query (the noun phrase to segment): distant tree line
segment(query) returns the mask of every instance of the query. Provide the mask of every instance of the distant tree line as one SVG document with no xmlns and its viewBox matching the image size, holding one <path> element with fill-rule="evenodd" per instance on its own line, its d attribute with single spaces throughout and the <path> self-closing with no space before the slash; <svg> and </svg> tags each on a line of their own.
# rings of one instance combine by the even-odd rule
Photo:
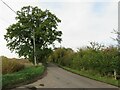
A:
<svg viewBox="0 0 120 90">
<path fill-rule="evenodd" d="M 90 42 L 90 46 L 87 46 L 83 48 L 79 48 L 77 52 L 75 52 L 70 48 L 63 48 L 65 47 L 55 49 L 51 55 L 50 55 L 48 59 L 53 62 L 58 64 L 64 66 L 77 70 L 86 70 L 91 71 L 95 73 L 99 73 L 102 77 L 103 76 L 115 77 L 116 80 L 120 74 L 120 62 L 118 47 L 113 46 L 105 47 L 105 46 L 100 44 L 96 42 Z"/>
</svg>

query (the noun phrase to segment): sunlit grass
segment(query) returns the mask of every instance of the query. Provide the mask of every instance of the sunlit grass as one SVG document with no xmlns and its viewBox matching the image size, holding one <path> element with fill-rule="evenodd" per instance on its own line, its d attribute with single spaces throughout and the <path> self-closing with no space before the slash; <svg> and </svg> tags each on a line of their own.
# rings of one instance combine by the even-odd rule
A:
<svg viewBox="0 0 120 90">
<path fill-rule="evenodd" d="M 40 75 L 43 74 L 45 68 L 43 67 L 45 66 L 33 66 L 26 68 L 18 72 L 13 73 L 9 74 L 7 74 L 3 75 L 2 80 L 2 87 L 4 88 L 15 85 L 16 84 L 17 84 L 27 81 L 31 80 Z"/>
</svg>

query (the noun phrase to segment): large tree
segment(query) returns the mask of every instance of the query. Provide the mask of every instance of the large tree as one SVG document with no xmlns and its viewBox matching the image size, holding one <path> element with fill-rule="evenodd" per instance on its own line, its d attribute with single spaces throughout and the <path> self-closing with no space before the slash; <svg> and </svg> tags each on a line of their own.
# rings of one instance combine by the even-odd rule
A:
<svg viewBox="0 0 120 90">
<path fill-rule="evenodd" d="M 53 14 L 48 10 L 43 11 L 37 7 L 27 6 L 20 9 L 22 10 L 18 11 L 17 10 L 17 14 L 16 18 L 17 22 L 16 23 L 11 25 L 7 28 L 7 32 L 6 35 L 4 35 L 6 42 L 7 40 L 7 45 L 10 50 L 13 51 L 14 51 L 19 54 L 20 57 L 23 56 L 26 58 L 27 58 L 33 62 L 34 56 L 34 49 L 36 49 L 35 53 L 36 59 L 37 57 L 37 62 L 41 62 L 49 54 L 50 50 L 49 45 L 53 45 L 54 43 L 54 41 L 58 41 L 59 43 L 61 42 L 61 38 L 62 32 L 57 30 L 58 23 L 59 23 L 62 21 L 56 17 L 57 16 Z M 35 44 L 35 48 L 34 46 Z"/>
</svg>

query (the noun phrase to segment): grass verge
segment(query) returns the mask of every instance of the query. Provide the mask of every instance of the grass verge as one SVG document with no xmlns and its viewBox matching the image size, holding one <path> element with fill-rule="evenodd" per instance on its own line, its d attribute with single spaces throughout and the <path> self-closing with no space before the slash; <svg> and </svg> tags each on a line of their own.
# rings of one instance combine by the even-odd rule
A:
<svg viewBox="0 0 120 90">
<path fill-rule="evenodd" d="M 87 71 L 83 70 L 85 71 L 80 71 L 76 70 L 63 66 L 60 65 L 58 66 L 66 70 L 79 75 L 84 76 L 88 78 L 92 79 L 106 83 L 113 85 L 118 87 L 118 80 L 115 80 L 114 78 L 103 76 L 105 77 L 102 77 L 98 74 L 97 74 Z"/>
<path fill-rule="evenodd" d="M 30 66 L 32 67 L 25 68 L 25 69 L 18 72 L 17 72 L 10 74 L 6 74 L 2 76 L 2 88 L 4 89 L 5 88 L 9 88 L 13 87 L 18 84 L 28 81 L 29 81 L 43 74 L 45 70 L 45 67 L 43 66 Z"/>
</svg>

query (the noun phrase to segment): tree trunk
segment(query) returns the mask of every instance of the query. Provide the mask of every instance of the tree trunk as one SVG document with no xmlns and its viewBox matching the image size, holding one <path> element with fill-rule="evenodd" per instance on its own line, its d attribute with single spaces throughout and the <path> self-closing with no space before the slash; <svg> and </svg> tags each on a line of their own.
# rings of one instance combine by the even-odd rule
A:
<svg viewBox="0 0 120 90">
<path fill-rule="evenodd" d="M 117 74 L 115 68 L 114 70 L 114 77 L 116 81 L 117 79 Z"/>
</svg>

